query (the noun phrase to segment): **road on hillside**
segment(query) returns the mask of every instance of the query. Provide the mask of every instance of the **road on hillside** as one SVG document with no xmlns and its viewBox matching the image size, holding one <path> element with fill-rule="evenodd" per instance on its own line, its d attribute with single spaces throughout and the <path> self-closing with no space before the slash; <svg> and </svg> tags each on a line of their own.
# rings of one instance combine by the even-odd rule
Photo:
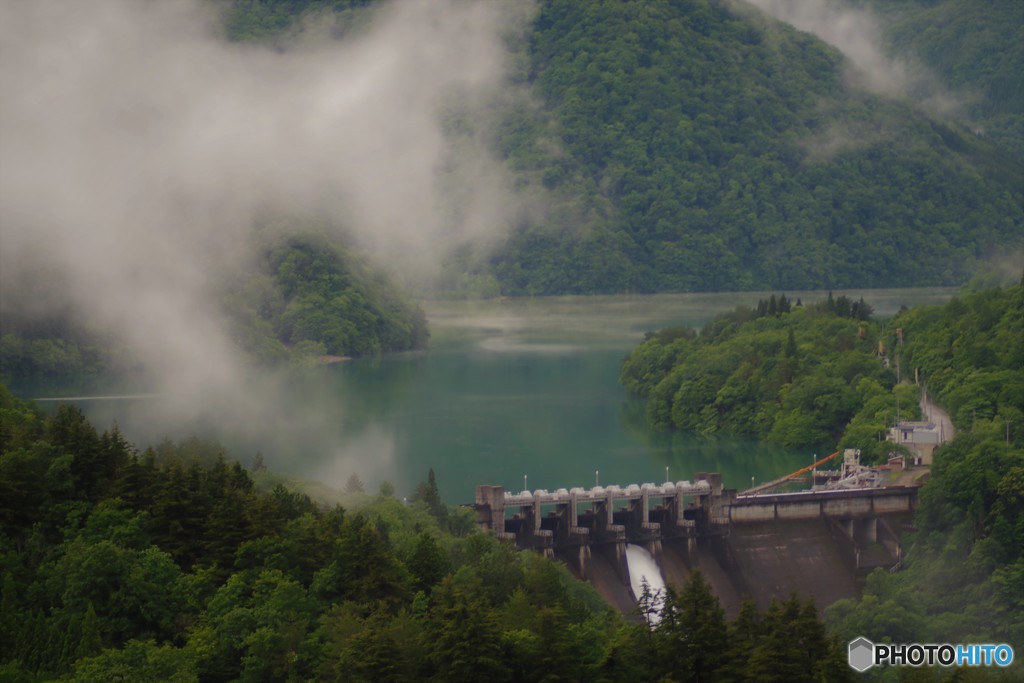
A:
<svg viewBox="0 0 1024 683">
<path fill-rule="evenodd" d="M 921 392 L 920 405 L 922 418 L 938 426 L 940 430 L 940 434 L 939 443 L 942 444 L 953 439 L 955 431 L 948 413 L 931 401 L 926 388 L 924 386 Z"/>
</svg>

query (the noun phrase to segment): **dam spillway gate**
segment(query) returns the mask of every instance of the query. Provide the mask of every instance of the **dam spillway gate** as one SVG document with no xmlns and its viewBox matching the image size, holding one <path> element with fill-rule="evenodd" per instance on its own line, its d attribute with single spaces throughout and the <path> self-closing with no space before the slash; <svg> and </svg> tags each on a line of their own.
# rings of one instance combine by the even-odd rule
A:
<svg viewBox="0 0 1024 683">
<path fill-rule="evenodd" d="M 573 569 L 581 576 L 586 577 L 593 546 L 613 546 L 616 565 L 625 566 L 625 543 L 644 544 L 653 556 L 658 554 L 662 541 L 668 539 L 690 539 L 725 532 L 729 522 L 719 507 L 723 492 L 720 475 L 716 473 L 699 473 L 693 482 L 685 481 L 585 488 L 507 492 L 500 486 L 477 486 L 475 506 L 478 525 L 524 549 L 534 549 L 554 558 L 556 549 L 575 560 Z"/>
<path fill-rule="evenodd" d="M 695 566 L 703 571 L 728 612 L 737 610 L 742 595 L 751 595 L 763 609 L 774 598 L 786 598 L 792 592 L 815 598 L 820 607 L 860 593 L 858 579 L 876 567 L 893 568 L 903 560 L 899 534 L 911 528 L 917 501 L 917 486 L 904 486 L 783 493 L 740 493 L 723 487 L 719 473 L 697 473 L 694 480 L 601 487 L 509 492 L 500 486 L 477 486 L 475 505 L 478 525 L 523 549 L 532 549 L 564 561 L 577 576 L 593 582 L 609 601 L 628 611 L 628 597 L 608 598 L 629 581 L 625 545 L 640 544 L 657 559 L 664 579 L 680 586 Z"/>
</svg>

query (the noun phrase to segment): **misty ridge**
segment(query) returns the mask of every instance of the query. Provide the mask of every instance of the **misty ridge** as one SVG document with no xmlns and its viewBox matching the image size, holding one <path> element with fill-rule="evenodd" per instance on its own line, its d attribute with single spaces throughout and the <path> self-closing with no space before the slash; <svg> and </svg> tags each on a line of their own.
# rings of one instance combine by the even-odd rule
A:
<svg viewBox="0 0 1024 683">
<path fill-rule="evenodd" d="M 525 4 L 420 0 L 376 6 L 339 42 L 311 20 L 285 50 L 225 41 L 215 4 L 186 0 L 147 2 L 103 1 L 6 3 L 0 8 L 0 86 L 5 94 L 0 109 L 0 202 L 2 295 L 5 306 L 67 313 L 85 325 L 124 338 L 165 389 L 191 394 L 233 383 L 241 367 L 211 291 L 224 271 L 249 267 L 255 258 L 251 228 L 262 218 L 287 215 L 312 216 L 319 225 L 344 229 L 344 238 L 408 278 L 429 278 L 449 249 L 468 244 L 488 245 L 503 228 L 512 204 L 500 169 L 470 130 L 457 138 L 445 129 L 453 115 L 484 103 L 503 85 L 506 62 L 501 33 L 527 16 Z"/>
<path fill-rule="evenodd" d="M 319 4 L 102 1 L 13 3 L 0 8 L 3 27 L 0 180 L 0 313 L 65 319 L 105 334 L 135 352 L 166 389 L 191 395 L 233 384 L 243 371 L 237 332 L 223 310 L 225 297 L 245 298 L 258 288 L 238 273 L 301 279 L 339 278 L 340 265 L 317 260 L 318 241 L 288 242 L 299 231 L 319 231 L 412 289 L 475 296 L 956 285 L 983 268 L 1014 270 L 1021 247 L 1019 163 L 954 122 L 961 107 L 926 68 L 886 56 L 881 21 L 868 5 L 814 1 L 650 3 L 418 0 L 352 4 L 342 11 L 299 11 Z M 295 344 L 274 320 L 270 344 Z M 268 256 L 283 241 L 296 253 Z M 320 353 L 350 353 L 342 343 Z"/>
<path fill-rule="evenodd" d="M 828 0 L 744 0 L 767 14 L 798 29 L 812 34 L 838 49 L 850 61 L 846 76 L 852 84 L 889 97 L 914 99 L 932 115 L 952 117 L 962 113 L 963 106 L 943 86 L 933 72 L 920 62 L 889 56 L 884 49 L 881 21 L 869 7 L 853 6 Z"/>
</svg>

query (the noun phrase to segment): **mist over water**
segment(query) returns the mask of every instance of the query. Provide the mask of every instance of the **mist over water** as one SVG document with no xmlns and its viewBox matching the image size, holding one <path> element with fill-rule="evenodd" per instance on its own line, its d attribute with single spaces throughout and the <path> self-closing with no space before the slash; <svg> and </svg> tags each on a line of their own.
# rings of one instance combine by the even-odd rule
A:
<svg viewBox="0 0 1024 683">
<path fill-rule="evenodd" d="M 39 300 L 41 308 L 71 303 L 78 317 L 92 326 L 117 331 L 166 383 L 193 388 L 224 385 L 238 369 L 209 290 L 223 269 L 248 263 L 250 228 L 257 217 L 270 214 L 318 214 L 344 226 L 363 246 L 399 267 L 429 271 L 449 246 L 503 229 L 500 173 L 482 149 L 461 141 L 456 151 L 443 132 L 446 109 L 467 104 L 503 83 L 504 58 L 499 32 L 508 4 L 421 0 L 383 4 L 363 31 L 340 42 L 314 39 L 283 53 L 260 46 L 227 44 L 219 35 L 208 4 L 183 0 L 62 2 L 44 1 L 0 4 L 2 162 L 0 177 L 3 288 L 8 297 L 40 290 L 40 272 L 52 272 L 53 301 Z M 471 165 L 475 199 L 459 207 L 460 221 L 453 220 L 443 177 Z"/>
<path fill-rule="evenodd" d="M 529 489 L 656 482 L 691 478 L 700 471 L 722 472 L 725 486 L 741 488 L 773 479 L 811 463 L 816 455 L 738 438 L 708 438 L 650 430 L 640 401 L 631 400 L 617 380 L 623 358 L 642 340 L 644 331 L 679 325 L 700 327 L 717 313 L 766 297 L 766 292 L 680 295 L 567 297 L 461 302 L 428 302 L 425 306 L 432 332 L 430 350 L 312 368 L 285 368 L 274 374 L 255 374 L 219 395 L 219 403 L 201 399 L 194 407 L 172 396 L 76 401 L 101 430 L 116 422 L 128 438 L 143 448 L 164 438 L 179 440 L 195 435 L 221 440 L 234 458 L 249 466 L 258 450 L 270 469 L 343 489 L 349 476 L 355 472 L 372 492 L 388 479 L 400 496 L 410 495 L 433 467 L 443 499 L 452 505 L 472 501 L 476 484 L 492 484 L 519 491 L 527 475 Z M 144 378 L 99 378 L 63 386 L 41 383 L 11 387 L 24 397 L 101 396 L 155 393 Z M 843 291 L 854 299 L 864 297 L 880 315 L 890 315 L 902 305 L 945 302 L 955 289 Z M 807 302 L 824 299 L 825 293 L 786 293 Z"/>
<path fill-rule="evenodd" d="M 225 273 L 254 263 L 253 224 L 264 217 L 311 216 L 344 230 L 348 240 L 394 270 L 428 278 L 448 249 L 467 244 L 486 245 L 504 230 L 512 200 L 499 169 L 477 134 L 449 135 L 451 117 L 468 117 L 506 83 L 503 35 L 528 17 L 531 3 L 412 0 L 382 3 L 365 14 L 342 42 L 309 24 L 284 52 L 267 46 L 226 43 L 214 12 L 219 4 L 192 0 L 37 0 L 0 3 L 0 303 L 5 310 L 62 315 L 124 343 L 147 367 L 147 390 L 161 395 L 154 426 L 206 419 L 271 438 L 279 421 L 292 419 L 271 398 L 285 392 L 283 376 L 250 374 L 228 336 L 215 292 Z"/>
<path fill-rule="evenodd" d="M 449 249 L 467 244 L 486 249 L 520 208 L 478 133 L 460 131 L 498 90 L 508 96 L 504 35 L 529 19 L 533 3 L 510 1 L 408 0 L 380 4 L 339 43 L 311 25 L 284 50 L 224 42 L 210 3 L 195 0 L 38 0 L 0 3 L 0 296 L 2 307 L 43 314 L 66 313 L 82 325 L 108 333 L 138 353 L 147 370 L 136 377 L 90 378 L 77 385 L 14 387 L 23 396 L 75 399 L 102 430 L 116 422 L 138 446 L 196 435 L 219 439 L 246 465 L 259 450 L 270 467 L 340 488 L 353 471 L 372 487 L 387 478 L 406 493 L 434 466 L 446 501 L 464 502 L 478 482 L 515 486 L 526 473 L 538 486 L 586 485 L 599 469 L 604 481 L 658 480 L 667 465 L 676 479 L 698 470 L 735 468 L 734 480 L 768 476 L 803 454 L 749 453 L 741 466 L 721 460 L 730 449 L 651 436 L 628 407 L 617 379 L 620 361 L 649 329 L 678 324 L 698 325 L 735 303 L 756 303 L 757 294 L 572 299 L 430 305 L 432 351 L 320 368 L 259 371 L 246 367 L 227 334 L 214 292 L 226 271 L 252 265 L 252 224 L 268 216 L 310 215 L 342 230 L 381 262 L 412 276 L 427 276 Z"/>
</svg>

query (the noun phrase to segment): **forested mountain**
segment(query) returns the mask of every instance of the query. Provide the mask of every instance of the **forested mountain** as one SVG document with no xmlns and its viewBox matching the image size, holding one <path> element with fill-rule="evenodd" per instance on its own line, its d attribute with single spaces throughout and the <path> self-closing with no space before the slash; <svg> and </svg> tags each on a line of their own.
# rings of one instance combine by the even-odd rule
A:
<svg viewBox="0 0 1024 683">
<path fill-rule="evenodd" d="M 908 97 L 877 96 L 847 79 L 851 64 L 836 50 L 738 0 L 542 0 L 527 25 L 504 36 L 511 55 L 511 89 L 477 118 L 519 196 L 532 207 L 507 225 L 493 227 L 505 237 L 487 248 L 461 249 L 450 256 L 430 295 L 479 296 L 570 293 L 777 289 L 961 284 L 987 262 L 1012 257 L 1024 248 L 1024 173 L 1020 159 L 1023 19 L 1019 3 L 959 0 L 849 3 L 882 16 L 893 55 L 913 56 L 932 68 L 962 104 L 955 115 L 937 117 Z M 245 283 L 224 298 L 236 341 L 259 359 L 356 354 L 420 346 L 425 338 L 421 317 L 365 265 L 349 266 L 355 257 L 348 247 L 300 240 L 286 248 L 301 251 L 313 271 L 338 267 L 363 275 L 304 285 L 283 271 L 298 262 L 263 260 Z M 62 372 L 112 366 L 111 354 L 130 364 L 130 355 L 94 330 L 76 329 L 71 317 L 29 321 L 5 307 L 0 351 L 6 372 Z M 373 0 L 209 0 L 221 11 L 224 40 L 266 42 L 288 51 L 289 36 L 307 21 L 326 21 L 334 41 L 372 20 Z M 312 257 L 309 249 L 336 251 L 342 256 Z"/>
<path fill-rule="evenodd" d="M 970 293 L 943 306 L 914 308 L 900 314 L 891 323 L 904 329 L 906 343 L 903 352 L 908 367 L 920 368 L 932 397 L 948 411 L 958 432 L 954 440 L 936 451 L 930 479 L 923 487 L 916 521 L 919 530 L 906 555 L 905 571 L 894 574 L 880 572 L 870 577 L 864 598 L 858 601 L 841 601 L 827 611 L 828 619 L 841 637 L 868 632 L 900 642 L 1001 640 L 1015 645 L 1024 642 L 1024 428 L 1024 285 L 1011 288 Z"/>
<path fill-rule="evenodd" d="M 743 434 L 786 446 L 824 453 L 835 451 L 835 445 L 861 449 L 867 462 L 883 462 L 892 445 L 878 441 L 902 405 L 903 418 L 916 416 L 918 387 L 897 384 L 895 361 L 880 351 L 897 343 L 894 329 L 871 320 L 871 308 L 863 301 L 852 302 L 844 296 L 804 306 L 774 295 L 754 309 L 742 306 L 713 320 L 698 335 L 692 330 L 667 330 L 653 334 L 625 360 L 620 379 L 631 393 L 647 397 L 646 414 L 652 426 L 708 434 Z"/>
<path fill-rule="evenodd" d="M 256 359 L 265 361 L 288 355 L 305 359 L 323 356 L 365 356 L 380 353 L 424 348 L 428 337 L 426 321 L 422 310 L 408 299 L 383 271 L 372 266 L 323 230 L 298 230 L 285 228 L 263 245 L 257 268 L 236 273 L 223 284 L 225 309 L 231 320 L 236 341 Z"/>
<path fill-rule="evenodd" d="M 672 588 L 659 612 L 646 593 L 635 619 L 624 619 L 558 564 L 474 530 L 472 511 L 450 511 L 440 502 L 432 473 L 407 506 L 383 487 L 380 496 L 360 493 L 357 479 L 347 500 L 359 509 L 325 506 L 281 485 L 265 491 L 216 444 L 195 439 L 138 451 L 114 429 L 100 434 L 73 407 L 63 406 L 51 418 L 15 398 L 0 384 L 0 678 L 5 681 L 337 681 L 626 681 L 784 680 L 798 682 L 853 680 L 836 639 L 827 636 L 813 606 L 794 597 L 759 613 L 751 601 L 731 624 L 698 571 L 685 586 Z"/>
<path fill-rule="evenodd" d="M 503 294 L 723 290 L 960 284 L 985 261 L 1024 246 L 1023 172 L 1011 142 L 1024 60 L 1017 40 L 1024 21 L 1012 2 L 996 3 L 995 13 L 966 0 L 931 3 L 875 3 L 900 19 L 889 26 L 893 49 L 918 51 L 928 57 L 954 86 L 969 80 L 977 87 L 970 121 L 991 121 L 998 135 L 981 137 L 950 120 L 933 118 L 910 100 L 875 95 L 843 79 L 849 65 L 835 48 L 774 20 L 742 2 L 645 0 L 543 0 L 527 33 L 509 38 L 517 69 L 512 78 L 529 91 L 540 106 L 509 106 L 498 114 L 493 147 L 515 178 L 519 192 L 543 198 L 548 210 L 521 220 L 490 259 L 455 264 L 477 276 L 481 293 L 493 291 L 493 276 Z M 334 10 L 337 36 L 364 2 L 246 0 L 235 5 L 226 25 L 232 38 L 270 40 L 290 25 L 286 17 Z"/>
<path fill-rule="evenodd" d="M 517 232 L 495 266 L 503 285 L 513 291 L 705 290 L 957 283 L 980 261 L 1022 243 L 1021 168 L 966 131 L 931 119 L 906 102 L 889 100 L 843 85 L 841 55 L 818 40 L 749 12 L 736 12 L 717 2 L 553 2 L 542 3 L 530 41 L 531 77 L 567 157 L 543 178 L 556 188 L 564 178 L 580 180 L 564 189 L 578 197 L 580 204 L 606 210 L 583 234 L 551 225 L 532 225 Z"/>
<path fill-rule="evenodd" d="M 943 306 L 925 306 L 904 310 L 886 322 L 870 321 L 870 306 L 841 297 L 801 307 L 782 297 L 717 317 L 697 335 L 689 329 L 654 332 L 625 362 L 621 378 L 632 391 L 648 396 L 648 418 L 660 426 L 694 431 L 746 433 L 793 446 L 833 450 L 833 446 L 860 448 L 869 460 L 878 461 L 898 445 L 877 440 L 896 415 L 916 417 L 919 387 L 907 382 L 916 375 L 927 385 L 930 396 L 948 411 L 957 431 L 956 438 L 936 451 L 930 478 L 922 489 L 917 521 L 920 531 L 906 555 L 906 572 L 872 576 L 864 600 L 839 602 L 828 611 L 833 624 L 846 641 L 867 633 L 896 642 L 1024 642 L 1024 428 L 1024 285 L 969 292 Z M 896 384 L 896 363 L 902 364 L 904 383 Z"/>
<path fill-rule="evenodd" d="M 224 271 L 214 288 L 233 340 L 252 362 L 264 364 L 287 360 L 310 363 L 323 356 L 356 357 L 425 347 L 428 335 L 425 317 L 421 309 L 406 296 L 382 270 L 373 266 L 321 227 L 291 220 L 258 228 L 253 238 L 258 242 L 256 260 L 239 269 Z M 16 297 L 4 297 L 6 306 L 0 308 L 0 371 L 6 376 L 38 376 L 121 370 L 135 365 L 137 351 L 126 348 L 109 335 L 100 334 L 81 323 L 69 310 L 41 318 L 19 308 L 25 302 Z"/>
<path fill-rule="evenodd" d="M 965 2 L 961 0 L 873 0 L 866 5 L 881 18 L 890 53 L 897 57 L 920 62 L 931 70 L 955 97 L 958 105 L 952 115 L 983 136 L 1013 154 L 1019 159 L 1024 159 L 1024 42 L 1024 5 L 1014 0 L 991 2 Z"/>
</svg>

